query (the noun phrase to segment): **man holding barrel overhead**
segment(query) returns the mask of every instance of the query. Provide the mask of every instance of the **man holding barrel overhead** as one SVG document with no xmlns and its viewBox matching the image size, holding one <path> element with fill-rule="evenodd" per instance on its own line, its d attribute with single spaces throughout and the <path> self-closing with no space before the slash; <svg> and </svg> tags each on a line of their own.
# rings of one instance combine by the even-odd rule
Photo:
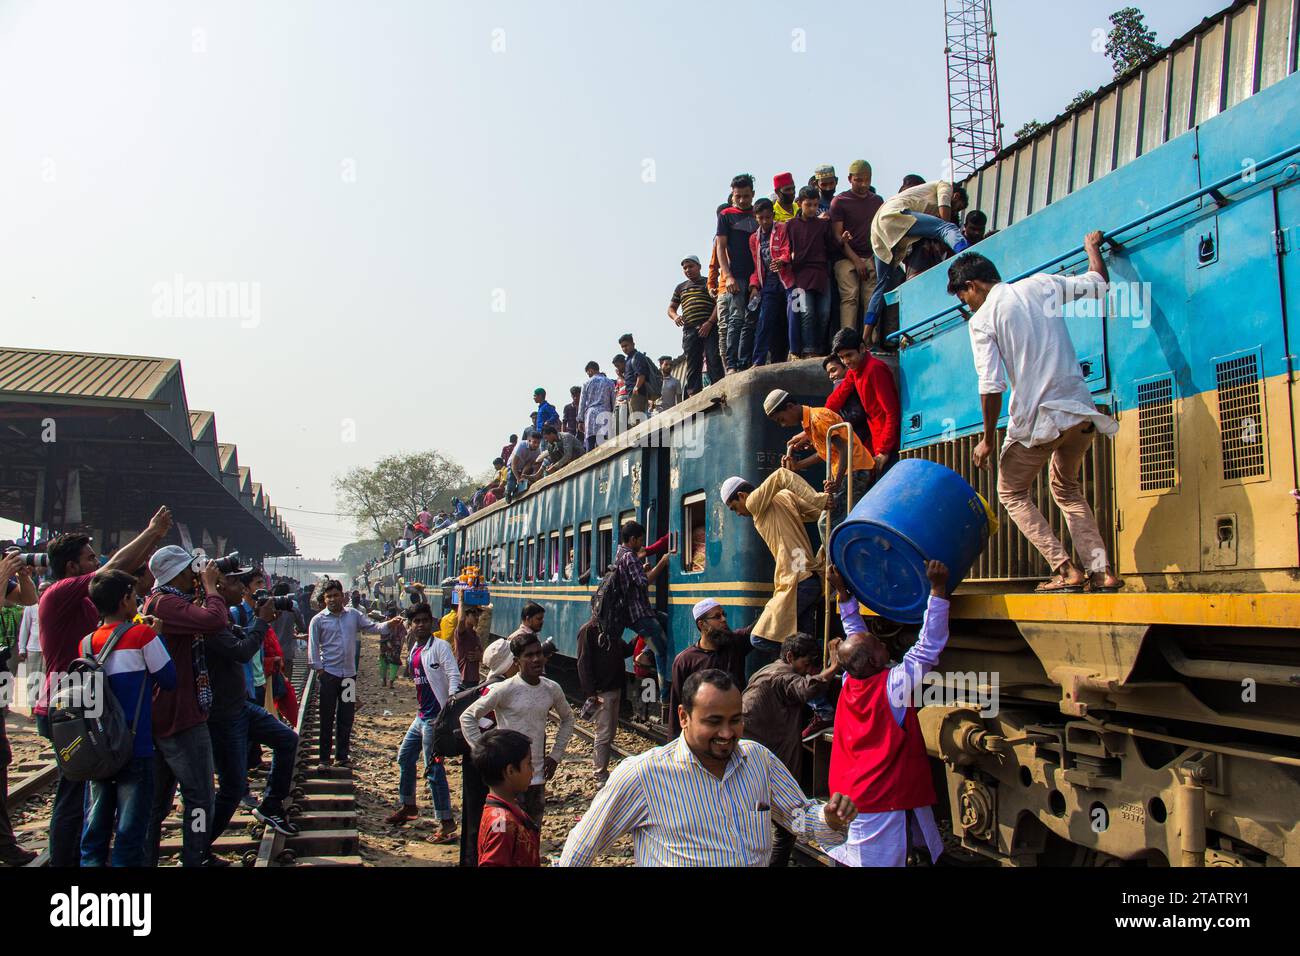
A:
<svg viewBox="0 0 1300 956">
<path fill-rule="evenodd" d="M 983 437 L 974 450 L 974 464 L 987 469 L 996 443 L 996 431 L 1009 378 L 1012 389 L 1008 424 L 998 463 L 998 494 L 1009 515 L 1050 566 L 1054 577 L 1038 586 L 1037 592 L 1115 592 L 1125 584 L 1112 572 L 1097 520 L 1084 494 L 1080 480 L 1083 460 L 1098 431 L 1111 436 L 1119 425 L 1096 407 L 1065 323 L 1064 305 L 1080 298 L 1101 298 L 1107 294 L 1108 272 L 1100 250 L 1104 235 L 1096 230 L 1083 238 L 1090 271 L 1082 276 L 1036 274 L 1012 283 L 1004 282 L 993 262 L 975 252 L 956 257 L 949 269 L 948 289 L 974 314 L 966 315 L 979 384 L 983 417 Z M 1074 562 L 1030 496 L 1029 488 L 1049 460 L 1051 493 L 1064 515 L 1081 567 Z"/>
<path fill-rule="evenodd" d="M 815 614 L 822 592 L 823 554 L 813 549 L 806 527 L 807 523 L 817 521 L 821 512 L 829 510 L 833 501 L 831 494 L 815 492 L 808 482 L 788 468 L 778 468 L 757 487 L 742 477 L 734 476 L 723 482 L 720 495 L 725 505 L 735 514 L 753 519 L 756 529 L 775 559 L 774 593 L 750 631 L 751 641 L 756 650 L 751 657 L 751 667 L 756 669 L 776 660 L 784 639 L 797 632 L 816 633 Z"/>
</svg>

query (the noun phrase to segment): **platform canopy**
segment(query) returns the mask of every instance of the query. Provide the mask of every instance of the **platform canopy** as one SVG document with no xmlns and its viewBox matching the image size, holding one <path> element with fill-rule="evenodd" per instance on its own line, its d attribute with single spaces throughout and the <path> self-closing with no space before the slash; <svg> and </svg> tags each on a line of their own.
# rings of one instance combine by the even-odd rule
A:
<svg viewBox="0 0 1300 956">
<path fill-rule="evenodd" d="M 203 548 L 211 555 L 238 550 L 242 555 L 257 557 L 296 554 L 295 537 L 247 466 L 240 466 L 236 445 L 219 442 L 214 412 L 188 409 L 180 363 L 176 359 L 0 348 L 0 517 L 54 531 L 81 529 L 93 534 L 101 552 L 114 548 L 142 528 L 160 505 L 169 505 L 177 524 L 170 541 Z"/>
</svg>

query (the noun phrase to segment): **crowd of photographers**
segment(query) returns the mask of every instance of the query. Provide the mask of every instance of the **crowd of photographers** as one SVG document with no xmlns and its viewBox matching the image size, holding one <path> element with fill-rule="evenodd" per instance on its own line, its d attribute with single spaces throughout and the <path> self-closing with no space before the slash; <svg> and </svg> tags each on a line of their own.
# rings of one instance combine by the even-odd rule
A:
<svg viewBox="0 0 1300 956">
<path fill-rule="evenodd" d="M 52 866 L 153 866 L 165 849 L 178 848 L 184 866 L 229 865 L 210 850 L 242 805 L 261 823 L 289 836 L 298 830 L 284 812 L 297 745 L 297 703 L 288 675 L 300 650 L 298 637 L 311 629 L 311 589 L 242 564 L 237 554 L 213 559 L 164 541 L 172 527 L 171 513 L 163 506 L 138 536 L 102 560 L 87 534 L 63 534 L 49 541 L 43 552 L 9 549 L 0 560 L 0 580 L 6 581 L 5 608 L 0 618 L 0 675 L 5 678 L 2 706 L 10 702 L 20 664 L 31 692 L 36 730 L 55 747 L 59 776 L 49 829 L 48 858 Z M 0 705 L 0 864 L 25 865 L 36 855 L 17 844 L 4 806 L 11 755 Z M 309 651 L 326 674 L 341 669 L 314 644 Z M 168 822 L 179 787 L 183 824 L 173 832 Z M 260 781 L 264 747 L 271 753 L 263 788 Z"/>
</svg>

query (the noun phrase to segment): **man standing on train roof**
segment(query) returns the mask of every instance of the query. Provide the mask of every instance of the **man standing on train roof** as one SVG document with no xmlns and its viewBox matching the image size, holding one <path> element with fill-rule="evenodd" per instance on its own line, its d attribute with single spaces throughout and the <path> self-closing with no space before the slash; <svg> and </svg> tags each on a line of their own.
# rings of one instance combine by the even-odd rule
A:
<svg viewBox="0 0 1300 956">
<path fill-rule="evenodd" d="M 1082 298 L 1101 298 L 1107 294 L 1108 273 L 1101 251 L 1104 234 L 1095 230 L 1083 238 L 1090 271 L 1082 276 L 1037 274 L 1012 283 L 1003 282 L 993 262 L 975 252 L 955 258 L 949 269 L 948 290 L 972 312 L 967 318 L 983 411 L 983 437 L 974 450 L 974 464 L 988 469 L 994 448 L 1003 395 L 1010 383 L 1012 391 L 1006 435 L 999 457 L 998 495 L 1008 514 L 1053 570 L 1053 579 L 1038 586 L 1038 592 L 1115 592 L 1125 583 L 1113 574 L 1098 524 L 1080 483 L 1082 464 L 1096 433 L 1116 434 L 1119 424 L 1097 409 L 1083 375 L 1064 317 L 1064 304 Z M 1051 494 L 1063 513 L 1082 568 L 1076 565 L 1030 496 L 1030 486 L 1050 459 Z"/>
<path fill-rule="evenodd" d="M 878 480 L 896 461 L 900 443 L 901 413 L 897 388 L 891 368 L 870 353 L 864 344 L 862 336 L 856 329 L 842 329 L 833 337 L 832 350 L 849 371 L 826 400 L 825 407 L 840 414 L 847 404 L 850 394 L 856 394 L 867 416 L 871 434 L 871 451 L 875 457 L 874 480 Z"/>
<path fill-rule="evenodd" d="M 533 399 L 538 406 L 535 416 L 534 423 L 535 429 L 539 432 L 551 423 L 560 424 L 560 416 L 554 405 L 546 401 L 546 392 L 544 388 L 539 387 L 534 390 Z"/>
<path fill-rule="evenodd" d="M 850 797 L 858 811 L 845 843 L 828 851 L 833 859 L 849 867 L 903 867 L 917 839 L 925 845 L 933 862 L 944 849 L 931 809 L 936 800 L 929 763 L 913 698 L 923 686 L 923 676 L 935 666 L 948 639 L 947 567 L 939 561 L 928 561 L 925 570 L 932 589 L 918 638 L 899 664 L 889 668 L 890 652 L 863 622 L 857 601 L 834 568 L 828 574 L 838 594 L 839 608 L 846 635 L 836 651 L 845 673 L 837 708 L 827 787 Z"/>
<path fill-rule="evenodd" d="M 588 362 L 584 368 L 589 380 L 582 386 L 578 409 L 579 433 L 583 440 L 586 452 L 593 450 L 608 437 L 613 416 L 616 383 L 601 372 L 599 364 L 593 360 Z"/>
<path fill-rule="evenodd" d="M 787 468 L 778 468 L 757 487 L 742 477 L 734 476 L 724 481 L 720 494 L 723 503 L 735 514 L 753 519 L 755 528 L 775 559 L 774 592 L 751 629 L 751 642 L 758 651 L 753 666 L 757 668 L 776 660 L 784 639 L 795 632 L 816 633 L 815 614 L 822 591 L 820 576 L 823 572 L 824 559 L 821 551 L 814 552 L 805 524 L 817 521 L 821 512 L 831 509 L 832 495 L 814 491 L 806 481 Z"/>
</svg>

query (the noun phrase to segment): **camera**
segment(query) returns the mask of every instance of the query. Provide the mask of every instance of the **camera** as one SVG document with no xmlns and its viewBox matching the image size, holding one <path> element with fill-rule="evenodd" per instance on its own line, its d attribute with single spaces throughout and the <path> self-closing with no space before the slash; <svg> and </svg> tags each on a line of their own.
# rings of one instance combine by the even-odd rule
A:
<svg viewBox="0 0 1300 956">
<path fill-rule="evenodd" d="M 259 605 L 266 601 L 270 601 L 277 612 L 296 611 L 296 604 L 292 596 L 285 595 L 275 596 L 269 590 L 261 589 L 254 593 L 254 601 Z"/>
<path fill-rule="evenodd" d="M 38 569 L 48 569 L 50 566 L 50 559 L 48 553 L 40 552 L 20 552 L 17 548 L 13 548 L 6 551 L 6 554 L 17 554 L 24 565 Z"/>
<path fill-rule="evenodd" d="M 209 559 L 200 550 L 195 556 L 191 566 L 195 573 L 201 573 L 206 565 L 210 564 L 223 574 L 231 573 L 241 569 L 240 557 L 237 551 L 225 556 Z"/>
</svg>

